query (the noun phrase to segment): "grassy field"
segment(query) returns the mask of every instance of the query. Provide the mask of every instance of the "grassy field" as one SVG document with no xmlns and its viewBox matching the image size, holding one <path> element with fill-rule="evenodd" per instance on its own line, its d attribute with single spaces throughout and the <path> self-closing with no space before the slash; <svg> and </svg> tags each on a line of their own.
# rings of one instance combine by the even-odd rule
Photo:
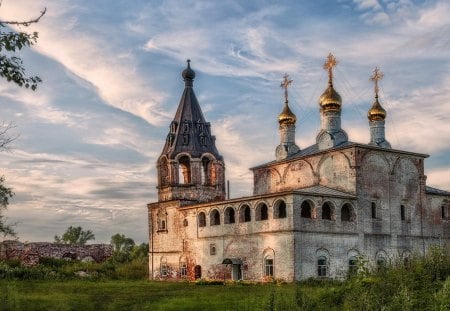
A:
<svg viewBox="0 0 450 311">
<path fill-rule="evenodd" d="M 295 297 L 295 285 L 288 285 L 278 286 L 273 284 L 267 285 L 218 285 L 200 286 L 190 283 L 175 283 L 140 281 L 88 281 L 84 280 L 56 281 L 11 281 L 1 280 L 0 285 L 0 310 L 7 310 L 142 310 L 256 310 L 263 310 L 270 309 L 271 301 L 277 296 L 284 296 Z M 295 310 L 295 300 L 289 309 Z"/>
<path fill-rule="evenodd" d="M 250 284 L 204 285 L 181 282 L 161 282 L 138 280 L 133 281 L 115 280 L 99 280 L 93 281 L 85 280 L 47 281 L 31 280 L 0 280 L 0 310 L 153 310 L 283 310 L 446 310 L 450 310 L 450 280 L 445 281 L 447 290 L 413 291 L 401 286 L 393 290 L 384 285 L 384 281 L 368 280 L 356 287 L 346 282 L 329 281 L 294 284 Z M 382 297 L 380 288 L 386 287 L 390 293 Z"/>
<path fill-rule="evenodd" d="M 123 263 L 107 262 L 101 264 L 93 263 L 71 262 L 49 259 L 34 267 L 26 267 L 15 261 L 0 262 L 0 310 L 153 310 L 265 310 L 269 311 L 306 310 L 427 310 L 450 311 L 450 253 L 437 249 L 432 250 L 424 257 L 416 257 L 407 262 L 400 261 L 394 262 L 383 268 L 371 266 L 365 259 L 360 259 L 358 272 L 343 281 L 310 279 L 294 284 L 276 283 L 248 283 L 244 282 L 219 284 L 215 281 L 201 280 L 197 282 L 159 282 L 146 280 L 146 262 L 136 261 Z M 79 271 L 85 272 L 85 276 L 80 276 Z"/>
</svg>

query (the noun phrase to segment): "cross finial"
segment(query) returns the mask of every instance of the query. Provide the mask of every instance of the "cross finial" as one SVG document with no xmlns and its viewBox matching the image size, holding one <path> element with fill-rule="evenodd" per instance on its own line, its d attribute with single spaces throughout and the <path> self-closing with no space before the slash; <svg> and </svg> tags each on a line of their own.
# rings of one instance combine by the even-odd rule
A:
<svg viewBox="0 0 450 311">
<path fill-rule="evenodd" d="M 337 59 L 334 56 L 331 52 L 330 52 L 325 63 L 324 62 L 323 68 L 328 71 L 329 79 L 329 84 L 332 85 L 333 73 L 333 69 L 338 63 Z"/>
<path fill-rule="evenodd" d="M 294 81 L 291 79 L 289 79 L 289 76 L 286 72 L 283 77 L 283 81 L 281 82 L 280 87 L 284 89 L 284 95 L 286 104 L 288 101 L 288 90 L 287 92 L 289 85 Z"/>
<path fill-rule="evenodd" d="M 378 83 L 378 81 L 382 79 L 384 76 L 384 74 L 376 67 L 373 72 L 373 74 L 370 78 L 371 81 L 374 81 L 374 86 L 375 96 L 378 97 L 379 88 Z"/>
<path fill-rule="evenodd" d="M 190 68 L 190 64 L 191 60 L 189 59 L 187 59 L 187 64 L 189 69 Z"/>
</svg>

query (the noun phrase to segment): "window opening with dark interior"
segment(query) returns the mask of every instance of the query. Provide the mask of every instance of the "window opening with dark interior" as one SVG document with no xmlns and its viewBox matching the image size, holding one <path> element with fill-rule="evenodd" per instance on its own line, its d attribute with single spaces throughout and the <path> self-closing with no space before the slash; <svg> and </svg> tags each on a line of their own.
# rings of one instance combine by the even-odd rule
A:
<svg viewBox="0 0 450 311">
<path fill-rule="evenodd" d="M 206 225 L 206 216 L 204 212 L 200 212 L 198 215 L 198 226 L 201 227 L 205 227 Z"/>
<path fill-rule="evenodd" d="M 251 211 L 249 206 L 247 205 L 245 205 L 241 207 L 240 212 L 240 222 L 250 222 L 251 220 Z"/>
<path fill-rule="evenodd" d="M 371 217 L 374 219 L 378 218 L 377 217 L 377 209 L 376 204 L 377 203 L 373 202 L 371 204 Z"/>
<path fill-rule="evenodd" d="M 304 218 L 312 218 L 312 209 L 311 205 L 309 201 L 304 201 L 301 206 L 301 217 Z"/>
<path fill-rule="evenodd" d="M 327 258 L 324 256 L 320 256 L 318 259 L 317 263 L 318 275 L 320 277 L 325 277 L 327 274 Z"/>
<path fill-rule="evenodd" d="M 235 211 L 232 207 L 228 207 L 225 209 L 225 213 L 224 222 L 226 224 L 230 224 L 235 223 Z"/>
<path fill-rule="evenodd" d="M 273 258 L 267 257 L 266 256 L 264 264 L 265 268 L 265 276 L 272 277 L 274 276 L 274 263 Z"/>
<path fill-rule="evenodd" d="M 322 219 L 328 220 L 332 220 L 332 208 L 330 204 L 331 203 L 325 202 L 322 206 Z"/>
<path fill-rule="evenodd" d="M 268 208 L 266 204 L 264 203 L 260 203 L 257 208 L 256 213 L 256 219 L 257 221 L 266 220 L 268 219 Z"/>
<path fill-rule="evenodd" d="M 211 212 L 210 217 L 210 225 L 212 226 L 216 225 L 220 225 L 220 213 L 215 209 Z"/>
</svg>

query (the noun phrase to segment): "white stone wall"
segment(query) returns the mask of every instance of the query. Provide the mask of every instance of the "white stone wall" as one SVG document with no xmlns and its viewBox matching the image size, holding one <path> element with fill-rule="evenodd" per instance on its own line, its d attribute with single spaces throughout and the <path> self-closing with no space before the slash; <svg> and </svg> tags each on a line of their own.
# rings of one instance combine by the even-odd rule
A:
<svg viewBox="0 0 450 311">
<path fill-rule="evenodd" d="M 425 180 L 422 155 L 375 148 L 369 148 L 357 145 L 342 150 L 321 153 L 293 161 L 276 163 L 272 165 L 255 169 L 255 196 L 218 202 L 184 206 L 178 201 L 149 204 L 153 226 L 150 244 L 150 267 L 154 278 L 161 278 L 161 262 L 168 265 L 168 274 L 162 278 L 179 278 L 180 262 L 188 263 L 188 278 L 193 279 L 195 266 L 202 266 L 202 278 L 231 279 L 231 267 L 221 264 L 225 258 L 240 259 L 242 263 L 243 279 L 264 280 L 264 256 L 271 255 L 274 260 L 274 277 L 289 281 L 318 276 L 318 259 L 321 255 L 327 258 L 326 276 L 341 278 L 347 274 L 350 257 L 361 255 L 373 264 L 382 258 L 387 261 L 422 253 L 432 245 L 448 246 L 450 239 L 450 219 L 442 219 L 441 204 L 449 204 L 448 197 L 425 194 Z M 336 197 L 323 193 L 301 193 L 294 190 L 315 185 L 320 185 L 347 193 Z M 286 203 L 286 218 L 276 219 L 275 209 L 280 199 Z M 268 219 L 258 221 L 256 216 L 259 204 L 266 204 L 268 208 Z M 245 204 L 250 207 L 251 221 L 240 222 L 239 212 Z M 225 224 L 225 210 L 231 206 L 235 211 L 235 223 Z M 311 218 L 302 217 L 301 206 L 306 200 L 312 205 Z M 342 210 L 344 205 L 350 206 L 354 217 L 349 221 L 342 220 Z M 324 202 L 331 206 L 331 219 L 322 219 Z M 216 209 L 220 216 L 220 224 L 211 226 L 211 216 Z M 205 212 L 206 222 L 204 227 L 198 227 L 198 215 Z M 160 219 L 166 217 L 167 227 L 163 230 L 157 230 Z M 372 214 L 372 203 L 375 208 L 375 218 Z M 216 254 L 210 254 L 213 246 Z"/>
</svg>

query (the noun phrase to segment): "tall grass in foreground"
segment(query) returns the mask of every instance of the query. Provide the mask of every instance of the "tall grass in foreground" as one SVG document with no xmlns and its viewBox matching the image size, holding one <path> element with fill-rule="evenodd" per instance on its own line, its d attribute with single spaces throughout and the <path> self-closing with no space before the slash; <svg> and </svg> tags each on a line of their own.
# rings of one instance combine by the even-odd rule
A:
<svg viewBox="0 0 450 311">
<path fill-rule="evenodd" d="M 431 249 L 425 257 L 412 258 L 409 262 L 395 262 L 383 269 L 371 269 L 366 262 L 361 261 L 359 272 L 342 281 L 309 279 L 295 284 L 273 283 L 264 284 L 241 282 L 212 285 L 206 281 L 194 283 L 184 282 L 153 282 L 144 280 L 146 267 L 136 262 L 123 265 L 113 263 L 93 264 L 54 262 L 50 261 L 32 273 L 16 264 L 16 268 L 21 268 L 14 273 L 4 273 L 5 262 L 0 267 L 0 302 L 0 310 L 240 310 L 450 310 L 450 255 L 440 249 Z M 44 268 L 54 272 L 52 277 L 42 276 Z M 84 268 L 88 276 L 76 276 L 79 268 Z M 7 266 L 12 269 L 13 263 Z"/>
</svg>

